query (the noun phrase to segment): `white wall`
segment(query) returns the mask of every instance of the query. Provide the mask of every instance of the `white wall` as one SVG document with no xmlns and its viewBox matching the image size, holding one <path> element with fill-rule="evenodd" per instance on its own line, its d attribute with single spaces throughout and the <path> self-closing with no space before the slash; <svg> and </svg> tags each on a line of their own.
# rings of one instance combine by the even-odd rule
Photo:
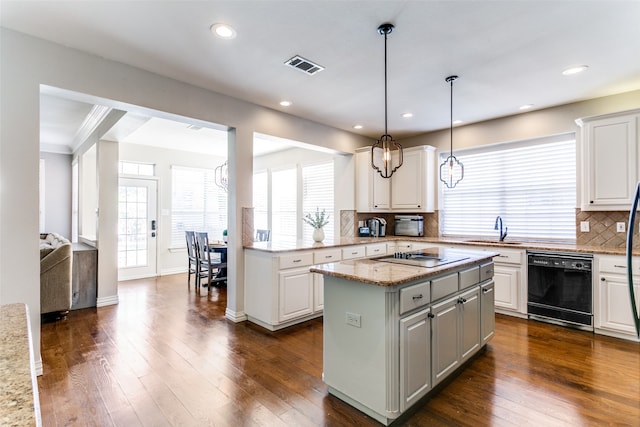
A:
<svg viewBox="0 0 640 427">
<path fill-rule="evenodd" d="M 22 302 L 29 305 L 35 355 L 40 355 L 40 327 L 38 229 L 39 111 L 40 84 L 86 95 L 85 101 L 98 100 L 121 110 L 134 110 L 136 106 L 146 112 L 167 112 L 168 118 L 188 117 L 230 127 L 229 158 L 231 180 L 230 203 L 230 234 L 229 251 L 233 252 L 229 268 L 227 317 L 237 320 L 244 317 L 243 266 L 241 224 L 241 209 L 252 205 L 252 148 L 254 132 L 305 142 L 345 152 L 354 152 L 356 148 L 370 143 L 369 139 L 252 104 L 102 58 L 2 28 L 0 34 L 0 154 L 0 304 Z M 113 224 L 99 225 L 99 234 L 115 233 L 115 220 Z M 104 191 L 118 192 L 117 185 L 110 189 L 100 188 L 100 201 L 114 199 Z"/>
<path fill-rule="evenodd" d="M 72 156 L 68 154 L 59 154 L 55 153 L 41 152 L 40 159 L 45 159 L 45 232 L 55 232 L 60 234 L 71 240 L 71 166 Z"/>
</svg>

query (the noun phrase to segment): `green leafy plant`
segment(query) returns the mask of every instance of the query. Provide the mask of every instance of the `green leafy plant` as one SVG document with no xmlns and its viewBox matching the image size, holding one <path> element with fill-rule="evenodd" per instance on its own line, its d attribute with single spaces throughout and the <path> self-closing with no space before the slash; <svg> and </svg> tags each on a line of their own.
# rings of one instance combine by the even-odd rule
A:
<svg viewBox="0 0 640 427">
<path fill-rule="evenodd" d="M 329 221 L 329 216 L 324 209 L 321 213 L 318 207 L 314 213 L 308 213 L 304 216 L 303 221 L 315 228 L 321 228 L 326 225 Z"/>
</svg>

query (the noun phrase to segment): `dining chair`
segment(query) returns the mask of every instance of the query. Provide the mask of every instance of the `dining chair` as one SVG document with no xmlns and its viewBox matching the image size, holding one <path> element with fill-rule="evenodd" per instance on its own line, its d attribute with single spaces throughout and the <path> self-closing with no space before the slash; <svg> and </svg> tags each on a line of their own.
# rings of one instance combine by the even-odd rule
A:
<svg viewBox="0 0 640 427">
<path fill-rule="evenodd" d="M 268 229 L 258 229 L 257 228 L 256 233 L 255 241 L 269 241 L 270 239 L 270 230 Z"/>
<path fill-rule="evenodd" d="M 190 285 L 191 275 L 196 276 L 198 268 L 198 254 L 196 248 L 195 231 L 185 231 L 185 235 L 187 248 L 188 260 L 188 289 L 190 289 Z M 196 281 L 197 283 L 197 276 Z"/>
<path fill-rule="evenodd" d="M 195 235 L 196 247 L 199 261 L 196 276 L 196 286 L 199 292 L 200 288 L 202 285 L 202 279 L 206 278 L 207 280 L 208 293 L 211 293 L 212 286 L 217 283 L 226 281 L 226 277 L 219 277 L 214 274 L 214 270 L 217 274 L 221 269 L 228 267 L 226 262 L 221 262 L 221 258 L 214 256 L 212 259 L 212 253 L 209 247 L 208 233 L 204 232 L 196 232 Z"/>
</svg>

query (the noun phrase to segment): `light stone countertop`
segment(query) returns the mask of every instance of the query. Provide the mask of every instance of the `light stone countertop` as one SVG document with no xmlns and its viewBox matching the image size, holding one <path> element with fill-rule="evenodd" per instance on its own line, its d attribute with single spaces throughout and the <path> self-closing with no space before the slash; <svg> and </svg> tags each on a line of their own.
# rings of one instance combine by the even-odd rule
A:
<svg viewBox="0 0 640 427">
<path fill-rule="evenodd" d="M 392 286 L 406 284 L 417 280 L 429 278 L 449 272 L 461 270 L 468 266 L 491 261 L 498 253 L 483 251 L 439 249 L 440 256 L 445 257 L 452 252 L 465 258 L 459 261 L 450 263 L 435 267 L 422 267 L 378 261 L 374 259 L 357 259 L 313 266 L 309 271 L 326 275 L 379 286 Z"/>
<path fill-rule="evenodd" d="M 30 354 L 30 338 L 28 319 L 28 311 L 25 304 L 10 304 L 0 306 L 0 426 L 40 426 L 39 405 L 37 399 L 37 387 Z"/>
<path fill-rule="evenodd" d="M 244 248 L 274 253 L 331 248 L 356 245 L 361 245 L 399 241 L 408 241 L 422 243 L 447 244 L 497 248 L 509 248 L 517 250 L 533 250 L 563 252 L 571 252 L 595 254 L 618 255 L 625 255 L 625 248 L 612 248 L 597 246 L 590 246 L 565 243 L 535 242 L 513 242 L 508 239 L 504 242 L 492 241 L 488 239 L 478 242 L 473 239 L 459 239 L 431 237 L 390 236 L 377 238 L 365 237 L 342 237 L 338 239 L 325 238 L 323 242 L 319 243 L 311 241 L 295 241 L 253 242 L 244 246 Z M 634 248 L 634 255 L 640 256 L 640 250 Z"/>
</svg>

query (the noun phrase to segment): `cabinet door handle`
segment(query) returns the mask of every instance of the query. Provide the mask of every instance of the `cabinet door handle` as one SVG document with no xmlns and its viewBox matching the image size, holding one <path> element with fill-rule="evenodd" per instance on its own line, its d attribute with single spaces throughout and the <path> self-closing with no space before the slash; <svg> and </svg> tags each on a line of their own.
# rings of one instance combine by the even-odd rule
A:
<svg viewBox="0 0 640 427">
<path fill-rule="evenodd" d="M 488 293 L 489 291 L 489 289 L 487 288 L 485 288 L 481 291 L 484 293 Z"/>
<path fill-rule="evenodd" d="M 601 277 L 600 279 L 603 283 L 604 281 L 605 283 L 606 279 L 605 277 Z"/>
<path fill-rule="evenodd" d="M 432 313 L 430 312 L 427 314 L 428 318 L 432 318 L 431 319 L 435 317 L 436 316 Z"/>
<path fill-rule="evenodd" d="M 414 301 L 419 300 L 423 298 L 423 295 L 421 294 L 417 294 L 419 295 L 414 295 L 412 298 Z"/>
<path fill-rule="evenodd" d="M 460 304 L 464 304 L 468 301 L 464 298 L 460 297 L 458 300 L 458 303 Z"/>
</svg>

